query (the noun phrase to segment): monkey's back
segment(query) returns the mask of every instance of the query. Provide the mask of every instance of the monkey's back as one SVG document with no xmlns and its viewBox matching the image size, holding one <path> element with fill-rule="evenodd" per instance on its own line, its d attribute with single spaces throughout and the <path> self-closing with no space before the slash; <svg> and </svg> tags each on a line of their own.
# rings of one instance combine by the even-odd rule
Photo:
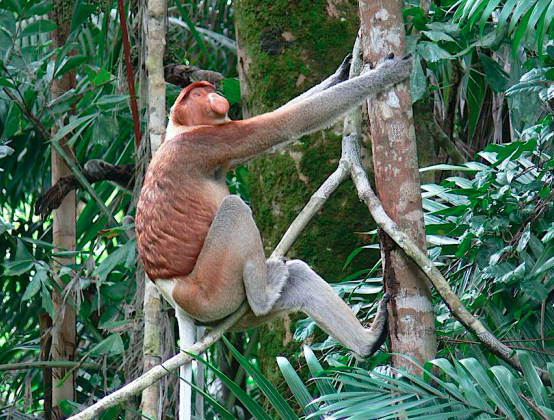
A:
<svg viewBox="0 0 554 420">
<path fill-rule="evenodd" d="M 156 153 L 149 166 L 137 205 L 135 222 L 137 249 L 146 273 L 152 279 L 166 279 L 186 276 L 192 272 L 213 219 L 224 196 L 229 194 L 226 185 L 215 182 L 200 171 L 194 161 L 194 156 L 190 155 L 186 142 L 178 142 L 171 140 L 165 142 Z"/>
</svg>

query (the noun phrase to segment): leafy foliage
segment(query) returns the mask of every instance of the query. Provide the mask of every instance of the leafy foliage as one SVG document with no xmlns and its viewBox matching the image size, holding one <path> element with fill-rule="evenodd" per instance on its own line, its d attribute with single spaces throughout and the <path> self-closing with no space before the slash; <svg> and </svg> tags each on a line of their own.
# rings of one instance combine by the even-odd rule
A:
<svg viewBox="0 0 554 420">
<path fill-rule="evenodd" d="M 474 175 L 473 180 L 457 176 L 448 177 L 439 185 L 424 185 L 424 207 L 427 211 L 426 217 L 427 233 L 436 247 L 432 252 L 445 264 L 452 283 L 458 287 L 457 291 L 474 311 L 483 310 L 488 316 L 488 321 L 501 337 L 519 339 L 536 350 L 533 357 L 540 364 L 551 359 L 541 351 L 551 349 L 554 343 L 550 338 L 541 343 L 532 341 L 539 337 L 552 337 L 554 330 L 554 313 L 550 310 L 541 312 L 540 308 L 552 308 L 551 292 L 554 288 L 553 232 L 554 220 L 552 161 L 551 156 L 553 136 L 549 117 L 545 122 L 526 130 L 518 141 L 500 145 L 490 145 L 478 155 L 483 162 L 469 162 L 462 167 Z M 446 327 L 446 332 L 457 329 L 455 323 Z M 444 312 L 442 319 L 449 318 Z"/>
<path fill-rule="evenodd" d="M 346 368 L 323 371 L 309 349 L 305 353 L 319 397 L 313 396 L 284 357 L 279 360 L 281 371 L 298 402 L 304 406 L 309 419 L 326 418 L 355 420 L 378 419 L 475 419 L 539 419 L 550 418 L 554 413 L 552 405 L 552 387 L 546 387 L 541 383 L 527 354 L 523 352 L 518 353 L 524 367 L 523 375 L 517 375 L 504 366 L 487 366 L 472 358 L 459 360 L 436 359 L 427 363 L 423 369 L 423 378 L 415 375 L 393 369 L 387 372 L 377 369 L 371 371 L 355 368 Z M 549 370 L 554 369 L 554 364 L 549 364 Z"/>
<path fill-rule="evenodd" d="M 497 32 L 513 36 L 513 44 L 514 52 L 522 43 L 528 46 L 534 46 L 541 52 L 546 33 L 551 31 L 554 24 L 554 6 L 550 0 L 526 0 L 522 1 L 510 0 L 462 0 L 457 10 L 455 17 L 466 24 L 471 28 L 477 24 L 482 32 L 489 21 L 494 21 Z"/>
</svg>

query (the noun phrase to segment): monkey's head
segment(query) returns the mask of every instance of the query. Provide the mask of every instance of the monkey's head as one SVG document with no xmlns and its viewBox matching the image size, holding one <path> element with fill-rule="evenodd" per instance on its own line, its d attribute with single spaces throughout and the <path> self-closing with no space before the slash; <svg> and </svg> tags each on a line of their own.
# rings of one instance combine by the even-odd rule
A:
<svg viewBox="0 0 554 420">
<path fill-rule="evenodd" d="M 208 82 L 204 81 L 200 81 L 191 84 L 182 90 L 171 109 L 170 117 L 170 121 L 177 126 L 217 125 L 229 121 L 227 114 L 229 107 L 228 101 L 223 97 L 216 93 L 215 86 Z"/>
</svg>

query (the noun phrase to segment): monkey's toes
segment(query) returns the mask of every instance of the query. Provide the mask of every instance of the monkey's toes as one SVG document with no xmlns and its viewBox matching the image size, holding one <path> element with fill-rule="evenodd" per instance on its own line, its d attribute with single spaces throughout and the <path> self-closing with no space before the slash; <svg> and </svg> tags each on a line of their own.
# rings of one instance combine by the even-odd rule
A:
<svg viewBox="0 0 554 420">
<path fill-rule="evenodd" d="M 352 53 L 349 53 L 343 60 L 337 71 L 339 80 L 341 82 L 348 79 L 349 77 L 350 70 L 352 58 Z"/>
</svg>

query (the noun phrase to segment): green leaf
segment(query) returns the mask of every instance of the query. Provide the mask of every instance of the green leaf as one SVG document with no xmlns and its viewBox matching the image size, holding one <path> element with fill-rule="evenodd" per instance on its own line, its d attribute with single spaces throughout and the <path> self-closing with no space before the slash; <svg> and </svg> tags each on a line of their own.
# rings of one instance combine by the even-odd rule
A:
<svg viewBox="0 0 554 420">
<path fill-rule="evenodd" d="M 240 387 L 214 366 L 208 363 L 200 357 L 196 357 L 196 360 L 203 364 L 212 370 L 230 390 L 243 404 L 247 410 L 251 413 L 254 419 L 259 420 L 272 420 L 271 418 L 261 406 Z"/>
<path fill-rule="evenodd" d="M 93 119 L 99 114 L 93 114 L 91 115 L 86 115 L 86 116 L 70 118 L 69 124 L 63 126 L 57 131 L 55 136 L 50 140 L 54 142 L 58 142 L 61 140 L 74 130 L 79 127 L 83 128 L 91 124 Z"/>
<path fill-rule="evenodd" d="M 51 21 L 47 19 L 39 19 L 25 26 L 21 32 L 20 36 L 23 37 L 31 36 L 43 33 L 50 32 L 58 27 Z"/>
<path fill-rule="evenodd" d="M 533 416 L 531 415 L 520 397 L 521 391 L 513 374 L 504 366 L 494 366 L 490 369 L 506 395 L 521 415 L 526 420 L 533 420 Z"/>
<path fill-rule="evenodd" d="M 52 319 L 55 319 L 55 311 L 54 306 L 50 292 L 46 286 L 44 282 L 42 282 L 41 285 L 41 289 L 42 305 L 43 309 L 45 309 Z"/>
<path fill-rule="evenodd" d="M 7 87 L 14 88 L 16 87 L 11 81 L 4 77 L 0 77 L 0 86 L 5 86 Z"/>
<path fill-rule="evenodd" d="M 487 77 L 487 80 L 492 90 L 496 93 L 505 92 L 508 82 L 508 77 L 507 73 L 503 70 L 497 62 L 491 58 L 479 52 L 478 56 L 483 65 L 484 71 Z"/>
<path fill-rule="evenodd" d="M 9 6 L 7 8 L 17 13 L 17 15 L 21 15 L 22 11 L 22 9 L 19 0 L 6 0 L 5 3 L 6 3 L 5 6 Z"/>
<path fill-rule="evenodd" d="M 90 57 L 79 55 L 75 56 L 66 57 L 62 63 L 60 68 L 55 72 L 54 78 L 57 78 L 79 66 L 81 64 L 88 61 Z"/>
<path fill-rule="evenodd" d="M 310 415 L 316 411 L 314 406 L 310 404 L 313 398 L 304 384 L 288 360 L 283 357 L 277 357 L 277 363 L 282 374 L 300 407 L 301 407 L 306 415 Z M 319 415 L 317 418 L 321 418 Z"/>
<path fill-rule="evenodd" d="M 424 97 L 428 90 L 427 86 L 427 82 L 421 62 L 420 57 L 416 54 L 414 54 L 413 63 L 413 69 L 410 75 L 410 87 L 412 99 L 412 104 Z"/>
<path fill-rule="evenodd" d="M 34 267 L 34 260 L 18 260 L 14 261 L 5 262 L 1 264 L 4 268 L 3 276 L 18 276 L 27 272 Z"/>
<path fill-rule="evenodd" d="M 436 62 L 445 59 L 450 60 L 454 58 L 452 55 L 433 42 L 423 41 L 417 44 L 417 51 L 421 57 L 425 60 L 429 62 Z"/>
<path fill-rule="evenodd" d="M 236 359 L 241 365 L 252 377 L 261 390 L 272 404 L 282 420 L 299 420 L 299 419 L 291 408 L 279 393 L 263 375 L 241 354 L 236 349 L 224 336 L 223 340 L 226 345 L 231 351 Z"/>
<path fill-rule="evenodd" d="M 517 354 L 521 364 L 523 372 L 532 395 L 535 403 L 546 407 L 551 408 L 550 402 L 545 388 L 536 370 L 528 353 L 524 351 L 518 350 Z"/>
<path fill-rule="evenodd" d="M 440 31 L 422 31 L 423 34 L 428 37 L 431 41 L 438 42 L 442 41 L 447 42 L 456 42 L 454 38 L 444 32 Z"/>
<path fill-rule="evenodd" d="M 524 262 L 516 267 L 510 262 L 505 261 L 495 265 L 486 267 L 483 272 L 487 276 L 494 278 L 494 281 L 498 283 L 512 284 L 524 278 L 526 271 L 526 263 Z"/>
<path fill-rule="evenodd" d="M 209 404 L 223 419 L 228 420 L 239 420 L 234 416 L 222 405 L 213 397 L 202 389 L 197 386 L 193 383 L 188 382 L 179 376 L 179 380 L 184 381 L 192 387 L 195 391 L 200 393 Z"/>
<path fill-rule="evenodd" d="M 75 4 L 75 8 L 72 17 L 70 28 L 70 34 L 73 34 L 81 29 L 82 25 L 88 20 L 92 13 L 96 10 L 97 6 L 96 2 L 89 4 L 83 0 L 78 0 Z"/>
<path fill-rule="evenodd" d="M 514 34 L 513 41 L 513 55 L 516 56 L 518 48 L 523 41 L 523 40 L 527 39 L 528 35 L 529 35 L 526 31 L 527 24 L 529 20 L 531 15 L 532 9 L 530 9 L 523 17 L 516 30 Z M 514 16 L 512 18 L 510 26 L 511 26 L 517 22 L 514 12 Z M 517 10 L 520 6 L 517 6 L 519 7 L 515 9 Z M 511 31 L 511 28 L 508 30 Z"/>
<path fill-rule="evenodd" d="M 336 389 L 333 386 L 331 380 L 324 378 L 317 378 L 323 370 L 323 368 L 312 350 L 308 345 L 304 345 L 303 348 L 304 355 L 309 369 L 312 376 L 317 379 L 315 382 L 318 389 L 321 395 L 333 394 L 336 393 Z"/>
<path fill-rule="evenodd" d="M 419 169 L 419 173 L 430 171 L 445 171 L 468 172 L 475 172 L 477 171 L 473 168 L 472 168 L 465 166 L 446 164 L 435 164 L 437 165 L 432 165 L 427 167 L 423 167 Z"/>
<path fill-rule="evenodd" d="M 25 14 L 25 15 L 30 17 L 32 16 L 36 16 L 43 15 L 49 12 L 53 7 L 52 1 L 50 0 L 45 0 L 40 2 L 33 5 Z"/>
<path fill-rule="evenodd" d="M 127 242 L 113 251 L 105 258 L 102 261 L 96 268 L 93 273 L 99 280 L 100 284 L 104 282 L 111 271 L 118 265 L 123 265 L 129 268 L 129 260 L 133 261 L 135 253 L 135 240 L 133 239 Z"/>
<path fill-rule="evenodd" d="M 93 103 L 93 105 L 95 105 L 99 107 L 106 107 L 113 110 L 113 106 L 117 104 L 121 104 L 126 103 L 128 99 L 128 95 L 103 95 L 103 96 Z"/>
<path fill-rule="evenodd" d="M 16 103 L 12 103 L 9 108 L 4 125 L 4 129 L 2 134 L 2 138 L 9 139 L 13 136 L 20 131 L 21 126 L 22 116 L 20 109 Z"/>
<path fill-rule="evenodd" d="M 4 222 L 0 217 L 0 235 L 2 235 L 9 230 L 14 229 L 14 227 L 11 223 L 7 222 Z"/>
<path fill-rule="evenodd" d="M 490 1 L 489 1 L 487 6 L 483 12 L 481 16 L 480 22 L 480 26 L 479 30 L 482 37 L 484 29 L 484 28 L 489 18 L 493 12 L 497 7 L 501 0 L 492 0 Z"/>
<path fill-rule="evenodd" d="M 517 252 L 521 252 L 526 248 L 530 238 L 531 234 L 530 230 L 531 226 L 529 222 L 525 227 L 518 242 L 516 249 Z"/>
<path fill-rule="evenodd" d="M 241 98 L 240 87 L 240 83 L 238 78 L 225 78 L 220 82 L 222 83 L 223 93 L 225 97 L 228 101 L 230 105 L 232 105 L 239 102 Z"/>
<path fill-rule="evenodd" d="M 118 123 L 117 118 L 114 118 L 113 115 L 100 114 L 97 119 L 94 125 L 93 130 L 93 136 L 91 144 L 97 144 L 106 145 L 110 144 L 117 135 L 119 131 Z"/>
<path fill-rule="evenodd" d="M 546 233 L 541 240 L 541 242 L 545 243 L 545 244 L 550 241 L 554 238 L 554 223 L 552 223 L 548 228 L 546 232 Z"/>
<path fill-rule="evenodd" d="M 474 358 L 469 358 L 459 361 L 461 363 L 480 386 L 485 393 L 502 412 L 509 418 L 515 418 L 515 414 L 505 400 L 495 384 L 492 383 L 482 365 Z"/>
<path fill-rule="evenodd" d="M 125 350 L 123 341 L 120 334 L 114 333 L 109 336 L 97 344 L 90 350 L 89 355 L 94 357 L 100 355 L 114 356 L 115 355 L 122 354 Z"/>
<path fill-rule="evenodd" d="M 36 266 L 36 272 L 32 279 L 28 285 L 22 297 L 22 301 L 29 300 L 37 294 L 41 288 L 42 284 L 46 281 L 47 277 L 47 271 L 44 267 L 40 266 Z"/>
</svg>

